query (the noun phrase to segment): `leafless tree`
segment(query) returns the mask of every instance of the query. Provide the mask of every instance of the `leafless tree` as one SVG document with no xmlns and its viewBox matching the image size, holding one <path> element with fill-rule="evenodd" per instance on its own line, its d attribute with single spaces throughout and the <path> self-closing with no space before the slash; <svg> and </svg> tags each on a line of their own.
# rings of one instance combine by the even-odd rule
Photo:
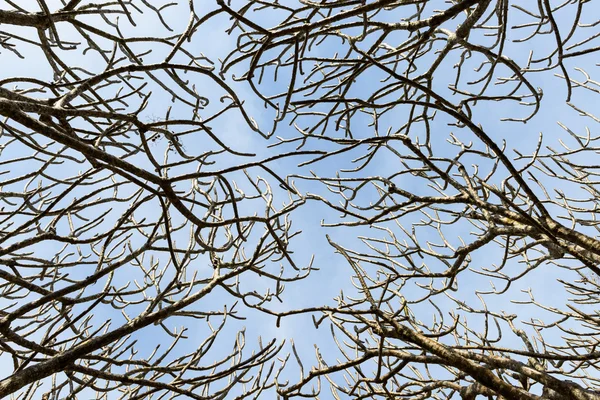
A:
<svg viewBox="0 0 600 400">
<path fill-rule="evenodd" d="M 284 284 L 306 276 L 311 267 L 296 266 L 288 254 L 288 243 L 295 235 L 287 215 L 306 200 L 269 167 L 271 161 L 302 153 L 278 154 L 267 160 L 238 149 L 239 138 L 255 134 L 267 135 L 244 109 L 243 101 L 197 45 L 211 33 L 207 28 L 224 10 L 195 11 L 195 2 L 175 4 L 150 1 L 62 2 L 41 0 L 37 2 L 5 2 L 0 12 L 0 47 L 3 66 L 0 79 L 1 210 L 0 215 L 0 361 L 2 370 L 0 396 L 23 399 L 96 398 L 121 398 L 132 399 L 185 397 L 194 399 L 258 397 L 273 384 L 281 364 L 274 358 L 283 344 L 270 338 L 263 342 L 253 333 L 247 346 L 245 330 L 236 321 L 246 316 L 235 303 L 265 307 L 282 292 Z"/>
<path fill-rule="evenodd" d="M 599 399 L 599 270 L 600 250 L 596 214 L 600 199 L 598 188 L 599 118 L 593 114 L 600 86 L 596 80 L 600 10 L 595 2 L 574 0 L 554 1 L 465 0 L 461 1 L 351 0 L 297 1 L 255 0 L 239 5 L 220 3 L 241 31 L 237 49 L 224 62 L 223 71 L 236 67 L 247 71 L 243 77 L 265 103 L 278 110 L 278 120 L 293 124 L 298 134 L 280 137 L 279 148 L 318 149 L 328 153 L 303 164 L 314 166 L 316 172 L 289 177 L 313 193 L 306 197 L 325 204 L 343 219 L 326 221 L 325 225 L 338 227 L 328 242 L 348 266 L 355 287 L 340 294 L 336 304 L 278 314 L 317 313 L 315 325 L 329 324 L 338 350 L 318 349 L 314 366 L 307 369 L 308 355 L 295 352 L 301 379 L 290 386 L 281 380 L 277 390 L 284 397 L 420 399 L 478 398 L 503 399 Z"/>
<path fill-rule="evenodd" d="M 600 90 L 594 73 L 600 12 L 593 1 L 425 0 L 252 0 L 167 3 L 142 0 L 5 2 L 0 12 L 0 115 L 1 214 L 0 237 L 0 334 L 1 396 L 28 399 L 91 398 L 266 398 L 279 397 L 422 399 L 600 399 L 599 352 L 600 243 L 595 213 L 600 197 L 597 187 L 598 119 L 589 103 Z M 290 215 L 304 207 L 327 207 L 328 247 L 347 268 L 349 282 L 332 304 L 297 307 L 287 296 L 283 312 L 270 301 L 284 298 L 284 284 L 307 277 L 313 265 L 297 265 Z M 251 334 L 251 346 L 238 320 L 263 316 L 274 326 L 297 316 L 311 317 L 325 340 L 327 324 L 334 346 L 317 347 L 315 360 L 293 345 Z M 253 134 L 274 146 L 272 152 L 256 155 L 237 146 L 240 138 Z M 294 156 L 306 157 L 290 174 L 271 165 Z M 223 57 L 202 53 L 207 46 L 228 48 Z M 257 104 L 273 114 L 257 123 Z"/>
</svg>

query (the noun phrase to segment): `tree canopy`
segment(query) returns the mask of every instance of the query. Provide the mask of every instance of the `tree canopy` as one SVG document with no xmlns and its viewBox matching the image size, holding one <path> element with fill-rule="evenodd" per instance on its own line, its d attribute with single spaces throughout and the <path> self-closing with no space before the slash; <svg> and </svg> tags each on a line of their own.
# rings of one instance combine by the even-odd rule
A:
<svg viewBox="0 0 600 400">
<path fill-rule="evenodd" d="M 432 0 L 232 0 L 161 2 L 142 0 L 3 2 L 0 14 L 0 397 L 23 399 L 240 399 L 244 398 L 600 400 L 600 241 L 595 211 L 600 207 L 598 122 L 600 9 L 594 1 Z"/>
</svg>

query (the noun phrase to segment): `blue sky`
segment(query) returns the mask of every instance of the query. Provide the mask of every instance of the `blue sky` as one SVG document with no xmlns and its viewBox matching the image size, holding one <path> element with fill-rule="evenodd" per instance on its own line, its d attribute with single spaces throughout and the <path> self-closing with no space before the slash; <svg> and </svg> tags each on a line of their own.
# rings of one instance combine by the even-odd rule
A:
<svg viewBox="0 0 600 400">
<path fill-rule="evenodd" d="M 292 214 L 293 227 L 304 232 L 293 240 L 294 258 L 298 265 L 307 265 L 314 254 L 314 270 L 306 280 L 288 285 L 282 296 L 283 304 L 272 304 L 275 309 L 283 310 L 323 304 L 334 304 L 332 300 L 342 289 L 347 294 L 356 293 L 350 282 L 352 271 L 340 255 L 336 255 L 325 239 L 326 232 L 335 241 L 347 247 L 361 248 L 360 235 L 378 236 L 383 234 L 367 228 L 321 228 L 321 222 L 338 222 L 337 215 L 319 203 L 312 201 Z M 545 94 L 540 111 L 529 123 L 499 123 L 502 117 L 527 114 L 529 108 L 512 103 L 480 103 L 474 110 L 474 119 L 497 141 L 506 140 L 507 149 L 516 148 L 526 155 L 534 149 L 541 131 L 545 136 L 545 144 L 557 147 L 559 138 L 569 141 L 557 120 L 579 133 L 586 127 L 597 131 L 597 124 L 590 118 L 581 117 L 565 103 L 566 90 L 563 81 L 553 75 L 558 69 L 530 75 L 532 85 L 543 88 Z M 305 367 L 314 364 L 314 344 L 318 344 L 324 356 L 332 362 L 339 355 L 333 348 L 327 325 L 315 331 L 310 316 L 287 317 L 277 329 L 274 318 L 240 307 L 246 321 L 230 321 L 212 354 L 215 358 L 228 352 L 237 330 L 245 326 L 248 346 L 255 349 L 257 337 L 294 340 L 302 356 Z M 544 266 L 532 272 L 513 286 L 505 295 L 490 298 L 487 304 L 492 309 L 518 314 L 521 321 L 540 316 L 540 309 L 513 303 L 509 300 L 527 300 L 527 295 L 521 291 L 531 288 L 538 300 L 545 304 L 561 306 L 568 295 L 556 280 L 557 276 L 569 279 L 573 274 L 556 270 L 553 266 Z M 265 139 L 248 129 L 238 113 L 231 113 L 214 123 L 214 130 L 220 139 L 237 151 L 255 153 L 254 160 L 277 154 L 282 147 L 268 148 L 268 144 L 277 143 L 276 137 Z M 195 54 L 202 52 L 219 67 L 218 58 L 222 59 L 235 44 L 235 38 L 223 32 L 229 23 L 227 18 L 218 17 L 212 20 L 184 47 Z M 332 177 L 337 170 L 352 167 L 352 158 L 362 153 L 356 151 L 300 168 L 296 165 L 307 158 L 298 157 L 272 162 L 269 166 L 283 176 L 290 174 L 307 175 L 311 172 Z M 3 67 L 0 77 L 31 76 L 51 80 L 51 73 L 44 63 L 30 61 L 41 57 L 32 47 L 22 50 L 27 59 L 21 60 L 9 52 L 2 51 Z M 275 114 L 273 110 L 265 109 L 246 84 L 231 79 L 244 73 L 242 67 L 228 71 L 226 81 L 245 102 L 246 109 L 261 125 L 268 127 Z M 532 42 L 511 43 L 504 52 L 519 63 L 525 62 L 532 48 L 536 54 L 544 54 L 555 47 L 552 35 L 546 35 Z M 452 294 L 475 307 L 479 303 L 474 290 L 489 286 L 489 278 L 472 273 L 462 277 L 459 291 Z M 168 34 L 153 13 L 147 12 L 138 16 L 139 25 L 134 28 L 123 22 L 123 33 L 139 36 Z M 154 83 L 149 83 L 154 94 L 144 115 L 150 120 L 163 115 L 168 107 L 173 106 L 175 116 L 178 106 Z M 389 175 L 398 163 L 393 154 L 382 152 L 360 175 Z M 447 94 L 446 86 L 453 73 L 453 64 L 457 61 L 456 54 L 451 54 L 439 68 L 433 88 Z M 166 20 L 178 34 L 184 29 L 188 14 L 187 5 L 183 3 L 165 12 Z M 79 54 L 65 55 L 73 63 L 99 73 L 105 66 L 94 52 L 88 52 L 84 57 Z M 190 77 L 201 92 L 213 100 L 207 112 L 220 105 L 218 99 L 223 91 L 208 80 Z M 573 69 L 579 66 L 591 74 L 597 71 L 592 54 L 586 57 L 567 60 L 566 66 L 573 79 L 581 79 L 581 74 Z M 492 246 L 473 254 L 472 266 L 489 266 L 500 259 L 501 249 Z M 159 328 L 153 327 L 138 334 L 140 352 L 150 352 L 161 333 Z M 470 135 L 447 126 L 449 119 L 439 114 L 432 126 L 444 141 L 452 131 L 468 142 Z M 576 106 L 592 111 L 594 92 L 575 88 L 573 101 Z M 304 191 L 320 194 L 337 201 L 321 184 L 296 179 L 298 187 Z M 377 76 L 374 72 L 355 84 L 353 96 L 358 97 L 366 96 Z M 202 151 L 212 144 L 193 135 L 183 140 L 183 146 L 192 153 Z M 398 109 L 381 120 L 380 130 L 401 124 L 406 113 Z M 448 239 L 458 245 L 460 236 L 468 240 L 471 227 L 465 224 L 451 227 Z M 218 309 L 232 301 L 220 290 L 210 295 L 211 307 Z M 126 320 L 108 307 L 105 314 L 97 313 L 94 318 L 101 321 L 111 318 L 115 327 Z M 263 280 L 249 274 L 243 284 L 264 292 L 270 285 Z M 202 341 L 208 331 L 203 323 L 191 327 L 195 334 L 186 347 Z M 279 125 L 276 135 L 287 139 L 297 135 L 296 129 L 285 121 Z M 283 71 L 278 82 L 264 83 L 263 88 L 270 92 L 282 92 L 287 84 Z M 170 49 L 156 45 L 144 61 L 149 62 L 161 60 Z M 339 51 L 339 43 L 332 41 L 316 49 L 314 53 L 323 55 Z M 200 273 L 210 273 L 207 257 L 199 257 L 193 265 Z M 239 156 L 218 156 L 220 166 L 247 161 Z M 35 251 L 37 256 L 52 256 L 58 249 L 39 246 Z M 367 137 L 373 134 L 365 119 L 357 121 L 361 134 Z M 403 293 L 408 299 L 420 297 L 420 289 L 407 287 Z M 267 26 L 275 24 L 276 18 L 263 12 L 258 19 Z M 440 139 L 435 145 L 440 154 L 455 150 Z M 513 11 L 509 25 L 527 21 L 526 16 Z M 368 191 L 358 200 L 364 204 L 376 199 L 376 191 Z M 196 12 L 200 15 L 208 10 L 210 2 L 196 2 Z M 432 308 L 418 306 L 420 318 L 427 321 Z M 506 344 L 520 348 L 522 344 L 509 333 L 505 338 Z M 162 157 L 166 144 L 164 140 L 153 147 L 157 157 Z M 230 174 L 241 187 L 249 189 L 242 174 Z M 13 175 L 38 167 L 32 164 L 12 169 Z M 416 179 L 402 181 L 412 190 L 421 190 Z M 52 174 L 72 174 L 73 165 L 67 170 L 57 165 Z M 157 203 L 142 208 L 142 213 L 156 214 Z M 442 301 L 441 306 L 444 311 L 456 310 L 456 304 Z M 106 223 L 109 227 L 123 211 L 116 209 Z M 175 240 L 187 243 L 188 230 L 182 230 Z M 283 192 L 275 189 L 278 205 L 287 200 Z M 117 282 L 125 283 L 132 278 L 126 273 L 115 278 Z M 150 164 L 142 157 L 136 157 L 135 162 L 150 169 Z M 251 175 L 271 179 L 264 171 L 252 170 Z M 331 152 L 336 146 L 321 143 L 317 147 Z M 479 61 L 475 58 L 463 71 L 469 71 L 477 66 Z M 292 366 L 288 372 L 292 383 L 298 378 Z M 6 363 L 1 363 L 3 376 L 10 373 Z M 562 184 L 548 181 L 557 189 L 567 190 Z M 560 16 L 566 21 L 571 17 L 568 10 Z M 423 240 L 436 239 L 424 232 Z M 182 217 L 174 213 L 174 225 Z M 72 194 L 80 197 L 87 188 Z M 404 225 L 413 222 L 410 217 L 403 220 Z M 393 46 L 398 38 L 391 37 L 389 43 Z M 124 194 L 133 192 L 133 188 L 124 188 Z M 65 30 L 65 38 L 76 34 Z M 508 72 L 499 68 L 498 76 Z M 251 214 L 252 206 L 242 211 Z M 509 38 L 518 37 L 511 30 Z M 84 171 L 88 166 L 76 166 Z M 514 264 L 515 271 L 523 267 Z M 569 191 L 578 191 L 568 186 Z"/>
</svg>

